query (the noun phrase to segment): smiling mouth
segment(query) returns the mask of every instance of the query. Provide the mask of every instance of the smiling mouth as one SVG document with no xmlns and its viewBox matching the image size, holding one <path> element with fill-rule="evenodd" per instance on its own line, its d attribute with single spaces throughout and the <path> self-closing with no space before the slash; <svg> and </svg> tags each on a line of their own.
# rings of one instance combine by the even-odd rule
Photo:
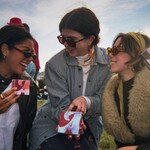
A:
<svg viewBox="0 0 150 150">
<path fill-rule="evenodd" d="M 117 62 L 115 61 L 110 61 L 110 64 L 115 64 Z"/>
<path fill-rule="evenodd" d="M 21 63 L 22 66 L 26 68 L 28 64 L 24 63 Z"/>
</svg>

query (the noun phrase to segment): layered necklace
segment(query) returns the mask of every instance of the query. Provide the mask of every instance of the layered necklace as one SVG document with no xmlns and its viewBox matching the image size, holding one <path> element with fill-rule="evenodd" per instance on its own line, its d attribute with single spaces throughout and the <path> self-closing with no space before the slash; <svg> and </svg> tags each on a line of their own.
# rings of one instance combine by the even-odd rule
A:
<svg viewBox="0 0 150 150">
<path fill-rule="evenodd" d="M 83 69 L 83 73 L 84 75 L 88 74 L 91 69 L 91 65 L 93 64 L 93 59 L 94 61 L 95 54 L 93 49 L 90 49 L 88 54 L 87 54 L 83 56 L 77 57 L 78 62 L 79 66 L 81 66 Z"/>
</svg>

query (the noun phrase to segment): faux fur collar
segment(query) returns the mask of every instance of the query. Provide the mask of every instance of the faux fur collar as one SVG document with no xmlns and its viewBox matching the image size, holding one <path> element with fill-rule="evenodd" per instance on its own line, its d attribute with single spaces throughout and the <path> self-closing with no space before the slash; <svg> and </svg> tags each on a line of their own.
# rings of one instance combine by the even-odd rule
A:
<svg viewBox="0 0 150 150">
<path fill-rule="evenodd" d="M 114 75 L 109 81 L 105 88 L 103 96 L 102 105 L 102 114 L 104 126 L 105 130 L 110 134 L 115 137 L 115 139 L 123 143 L 133 143 L 135 140 L 135 135 L 142 137 L 148 137 L 150 134 L 150 71 L 146 68 L 144 68 L 141 72 L 137 74 L 134 81 L 133 86 L 129 94 L 129 114 L 128 116 L 129 122 L 134 133 L 135 134 L 131 133 L 130 129 L 127 127 L 125 122 L 120 118 L 114 98 L 114 92 L 116 88 L 118 85 L 119 80 L 118 79 L 118 75 Z"/>
</svg>

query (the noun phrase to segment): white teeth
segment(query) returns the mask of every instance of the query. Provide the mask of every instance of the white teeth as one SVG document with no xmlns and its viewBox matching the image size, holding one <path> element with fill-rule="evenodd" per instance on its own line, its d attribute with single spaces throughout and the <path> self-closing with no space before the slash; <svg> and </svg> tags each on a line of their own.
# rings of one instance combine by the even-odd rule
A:
<svg viewBox="0 0 150 150">
<path fill-rule="evenodd" d="M 117 62 L 112 62 L 111 60 L 110 64 L 115 64 Z"/>
<path fill-rule="evenodd" d="M 20 64 L 23 65 L 25 67 L 27 67 L 27 64 L 23 63 Z"/>
</svg>

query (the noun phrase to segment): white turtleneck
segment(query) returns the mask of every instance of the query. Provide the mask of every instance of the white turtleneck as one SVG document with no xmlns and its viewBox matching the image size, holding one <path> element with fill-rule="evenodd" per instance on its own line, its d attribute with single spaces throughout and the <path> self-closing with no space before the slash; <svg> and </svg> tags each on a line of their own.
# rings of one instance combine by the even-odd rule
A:
<svg viewBox="0 0 150 150">
<path fill-rule="evenodd" d="M 80 67 L 81 65 L 83 72 L 83 83 L 82 96 L 86 99 L 87 103 L 87 107 L 89 108 L 91 104 L 91 100 L 87 97 L 83 95 L 85 95 L 85 92 L 87 80 L 91 66 L 91 65 L 90 61 L 92 61 L 87 59 L 89 59 L 89 55 L 87 54 L 83 56 L 80 56 L 76 57 L 78 61 Z M 86 61 L 87 60 L 89 61 Z"/>
</svg>

